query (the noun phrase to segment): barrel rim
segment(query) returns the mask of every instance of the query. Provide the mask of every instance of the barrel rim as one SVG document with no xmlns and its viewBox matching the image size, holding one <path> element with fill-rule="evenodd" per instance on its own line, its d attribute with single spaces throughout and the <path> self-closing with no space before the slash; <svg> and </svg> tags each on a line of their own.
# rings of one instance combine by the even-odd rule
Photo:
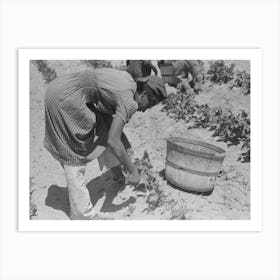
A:
<svg viewBox="0 0 280 280">
<path fill-rule="evenodd" d="M 180 137 L 169 137 L 167 140 L 167 144 L 174 146 L 183 152 L 188 152 L 193 155 L 210 158 L 218 158 L 223 159 L 225 156 L 226 151 L 223 149 L 212 144 L 192 139 Z M 194 151 L 190 149 L 185 147 L 180 146 L 175 142 L 181 142 L 190 144 L 199 145 L 203 147 L 208 148 L 216 152 L 217 153 L 202 152 L 198 151 Z"/>
</svg>

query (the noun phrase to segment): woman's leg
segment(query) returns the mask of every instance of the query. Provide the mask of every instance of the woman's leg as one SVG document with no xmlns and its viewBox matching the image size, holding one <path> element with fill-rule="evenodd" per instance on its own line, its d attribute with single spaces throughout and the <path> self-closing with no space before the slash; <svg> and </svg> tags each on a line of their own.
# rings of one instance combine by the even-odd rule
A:
<svg viewBox="0 0 280 280">
<path fill-rule="evenodd" d="M 90 198 L 89 192 L 86 186 L 85 170 L 86 166 L 85 165 L 81 166 L 75 166 L 63 165 L 65 172 L 67 185 L 69 194 L 69 198 L 71 211 L 71 216 L 70 214 L 71 219 L 76 220 L 87 219 L 91 219 L 95 217 L 96 213 L 93 208 Z"/>
</svg>

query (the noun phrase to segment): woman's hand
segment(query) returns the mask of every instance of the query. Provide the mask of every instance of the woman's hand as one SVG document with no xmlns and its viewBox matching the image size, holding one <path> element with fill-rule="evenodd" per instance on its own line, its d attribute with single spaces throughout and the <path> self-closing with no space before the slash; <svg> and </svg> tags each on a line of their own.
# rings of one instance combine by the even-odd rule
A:
<svg viewBox="0 0 280 280">
<path fill-rule="evenodd" d="M 126 179 L 126 184 L 128 184 L 133 186 L 137 186 L 140 182 L 140 178 L 139 174 L 137 170 L 136 170 L 132 173 L 130 173 Z"/>
</svg>

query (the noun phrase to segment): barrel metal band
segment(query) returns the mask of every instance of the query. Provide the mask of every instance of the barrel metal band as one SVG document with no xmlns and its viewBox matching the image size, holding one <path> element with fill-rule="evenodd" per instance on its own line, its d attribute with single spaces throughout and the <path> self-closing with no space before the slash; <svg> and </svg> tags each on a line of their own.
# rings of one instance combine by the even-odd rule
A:
<svg viewBox="0 0 280 280">
<path fill-rule="evenodd" d="M 184 167 L 182 167 L 174 163 L 167 160 L 166 163 L 168 165 L 173 168 L 193 174 L 202 176 L 215 177 L 219 175 L 219 172 L 207 172 L 194 170 Z"/>
</svg>

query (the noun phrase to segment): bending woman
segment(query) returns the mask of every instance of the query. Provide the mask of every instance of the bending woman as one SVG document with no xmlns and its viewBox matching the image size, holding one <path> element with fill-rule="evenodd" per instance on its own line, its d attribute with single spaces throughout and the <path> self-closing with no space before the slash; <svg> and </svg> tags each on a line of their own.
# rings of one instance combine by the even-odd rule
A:
<svg viewBox="0 0 280 280">
<path fill-rule="evenodd" d="M 188 77 L 188 73 L 190 73 L 192 77 L 192 79 L 189 83 L 192 88 L 193 88 L 195 93 L 197 93 L 201 91 L 201 87 L 205 77 L 204 72 L 204 70 L 202 66 L 199 62 L 198 60 L 179 60 L 174 63 L 175 73 L 176 76 L 183 74 L 183 75 L 186 79 Z"/>
<path fill-rule="evenodd" d="M 97 215 L 90 200 L 89 192 L 86 187 L 85 170 L 86 164 L 95 159 L 102 159 L 107 168 L 115 168 L 119 171 L 121 163 L 129 172 L 128 183 L 137 185 L 140 180 L 138 172 L 128 156 L 126 150 L 130 145 L 123 132 L 124 126 L 137 110 L 144 111 L 161 101 L 166 97 L 165 87 L 161 79 L 156 76 L 147 77 L 137 85 L 129 73 L 114 69 L 104 69 L 88 70 L 59 77 L 54 80 L 47 89 L 45 96 L 45 133 L 44 146 L 61 164 L 65 172 L 71 210 L 70 219 L 94 219 Z"/>
</svg>

